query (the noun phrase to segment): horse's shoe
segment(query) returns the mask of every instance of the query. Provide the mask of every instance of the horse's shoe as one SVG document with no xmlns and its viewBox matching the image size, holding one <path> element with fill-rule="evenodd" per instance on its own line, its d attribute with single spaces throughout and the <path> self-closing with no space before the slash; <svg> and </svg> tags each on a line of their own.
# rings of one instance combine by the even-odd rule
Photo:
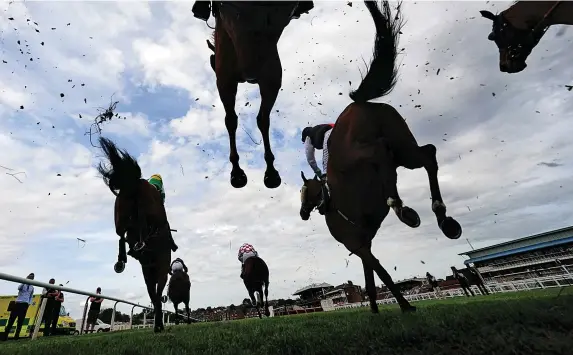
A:
<svg viewBox="0 0 573 355">
<path fill-rule="evenodd" d="M 459 239 L 462 234 L 462 228 L 460 224 L 454 219 L 451 217 L 446 217 L 440 222 L 439 223 L 439 227 L 442 231 L 445 236 L 450 239 Z"/>
<path fill-rule="evenodd" d="M 403 206 L 398 208 L 398 207 L 394 209 L 396 214 L 400 221 L 401 221 L 408 226 L 412 228 L 416 228 L 420 226 L 421 222 L 420 218 L 417 212 L 411 208 L 406 206 Z"/>
<path fill-rule="evenodd" d="M 276 188 L 281 185 L 282 180 L 278 172 L 275 168 L 270 167 L 265 171 L 264 178 L 264 183 L 267 188 L 272 189 Z"/>
<path fill-rule="evenodd" d="M 200 19 L 204 21 L 208 20 L 210 16 L 210 3 L 206 1 L 196 1 L 192 8 L 192 10 L 194 17 Z"/>
<path fill-rule="evenodd" d="M 239 169 L 235 171 L 235 170 L 231 171 L 231 176 L 230 181 L 231 185 L 235 188 L 242 188 L 246 185 L 248 180 L 246 175 L 244 171 L 243 170 L 239 168 Z"/>
<path fill-rule="evenodd" d="M 114 265 L 114 271 L 117 273 L 122 273 L 125 269 L 125 262 L 121 261 L 117 261 Z"/>
</svg>

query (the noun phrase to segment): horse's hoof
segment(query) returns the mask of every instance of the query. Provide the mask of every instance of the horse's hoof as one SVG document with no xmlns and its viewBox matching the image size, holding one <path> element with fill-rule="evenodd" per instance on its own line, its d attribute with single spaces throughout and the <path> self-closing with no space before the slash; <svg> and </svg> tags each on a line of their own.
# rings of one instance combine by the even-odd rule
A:
<svg viewBox="0 0 573 355">
<path fill-rule="evenodd" d="M 411 306 L 408 306 L 401 308 L 402 313 L 412 313 L 416 312 L 416 308 L 417 307 L 409 305 Z"/>
<path fill-rule="evenodd" d="M 237 171 L 232 171 L 230 181 L 231 185 L 235 188 L 242 188 L 246 185 L 248 180 L 246 175 L 242 169 L 238 169 Z"/>
<path fill-rule="evenodd" d="M 440 224 L 439 222 L 439 227 L 447 238 L 452 239 L 459 239 L 462 234 L 462 228 L 460 224 L 454 219 L 451 217 L 446 217 Z"/>
<path fill-rule="evenodd" d="M 268 317 L 270 317 L 270 312 L 267 308 L 265 311 L 265 315 Z"/>
<path fill-rule="evenodd" d="M 400 220 L 401 221 L 408 226 L 412 228 L 416 228 L 420 226 L 421 222 L 421 220 L 417 212 L 411 208 L 406 206 L 404 206 L 400 209 L 400 213 L 397 213 L 397 215 Z"/>
<path fill-rule="evenodd" d="M 122 273 L 125 269 L 125 263 L 122 261 L 117 261 L 114 266 L 114 271 L 117 273 Z"/>
<path fill-rule="evenodd" d="M 167 296 L 163 295 L 161 299 L 162 303 L 167 303 L 168 299 L 167 300 Z"/>
<path fill-rule="evenodd" d="M 272 189 L 276 188 L 280 186 L 282 181 L 280 176 L 277 170 L 273 168 L 271 168 L 266 170 L 264 177 L 264 183 L 267 188 Z"/>
</svg>

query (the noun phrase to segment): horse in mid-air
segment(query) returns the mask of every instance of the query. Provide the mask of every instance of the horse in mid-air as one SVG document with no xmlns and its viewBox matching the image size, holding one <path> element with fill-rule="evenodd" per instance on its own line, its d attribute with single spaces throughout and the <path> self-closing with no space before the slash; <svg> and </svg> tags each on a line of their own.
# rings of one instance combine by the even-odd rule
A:
<svg viewBox="0 0 573 355">
<path fill-rule="evenodd" d="M 429 144 L 420 147 L 402 116 L 389 104 L 368 102 L 373 99 L 387 95 L 393 89 L 397 79 L 396 59 L 398 51 L 398 40 L 402 22 L 400 3 L 394 15 L 387 0 L 382 1 L 382 10 L 375 1 L 364 1 L 374 22 L 376 30 L 373 59 L 357 90 L 351 92 L 350 97 L 354 102 L 347 106 L 338 118 L 328 140 L 329 158 L 327 165 L 327 184 L 331 195 L 323 211 L 330 232 L 334 238 L 362 260 L 365 278 L 366 290 L 370 300 L 371 312 L 378 313 L 374 271 L 392 293 L 403 312 L 409 312 L 417 310 L 403 296 L 389 274 L 372 253 L 371 249 L 372 241 L 391 208 L 403 223 L 413 228 L 418 227 L 421 223 L 417 212 L 403 204 L 397 190 L 397 167 L 402 166 L 408 169 L 426 168 L 428 176 L 432 201 L 432 209 L 437 219 L 438 226 L 449 239 L 458 239 L 463 232 L 458 222 L 446 215 L 446 207 L 443 202 L 438 181 L 438 167 L 435 145 Z M 300 215 L 303 220 L 308 220 L 311 212 L 322 202 L 322 181 L 316 177 L 308 180 L 301 171 L 302 182 Z"/>
<path fill-rule="evenodd" d="M 488 35 L 488 39 L 495 42 L 499 50 L 499 68 L 501 72 L 516 73 L 523 71 L 527 66 L 526 62 L 527 58 L 550 26 L 559 24 L 568 25 L 573 25 L 573 1 L 516 1 L 507 9 L 496 15 L 486 10 L 480 11 L 481 15 L 493 22 L 492 32 Z"/>
<path fill-rule="evenodd" d="M 178 304 L 183 303 L 187 317 L 186 320 L 187 325 L 191 323 L 191 318 L 189 305 L 190 299 L 191 282 L 188 274 L 188 270 L 184 262 L 179 257 L 171 263 L 171 269 L 169 273 L 171 276 L 167 289 L 167 295 L 169 299 L 173 303 L 176 316 L 174 324 L 179 325 L 179 319 Z"/>
<path fill-rule="evenodd" d="M 263 259 L 257 256 L 247 258 L 244 263 L 243 280 L 244 284 L 247 289 L 252 304 L 256 307 L 259 317 L 262 318 L 261 308 L 264 308 L 264 313 L 268 318 L 270 315 L 268 300 L 269 270 L 267 265 Z M 264 300 L 263 297 L 263 286 L 264 288 Z"/>
<path fill-rule="evenodd" d="M 267 188 L 277 188 L 281 183 L 281 176 L 274 166 L 275 157 L 271 150 L 270 137 L 270 115 L 282 85 L 282 68 L 278 48 L 278 42 L 285 28 L 293 18 L 297 18 L 301 13 L 310 11 L 313 6 L 312 1 L 213 1 L 211 5 L 216 21 L 214 35 L 214 45 L 207 41 L 208 46 L 215 52 L 211 57 L 211 66 L 215 72 L 218 92 L 225 111 L 225 124 L 229 135 L 230 151 L 229 159 L 232 165 L 230 184 L 236 188 L 243 188 L 247 183 L 247 177 L 239 164 L 239 156 L 236 145 L 236 131 L 238 127 L 238 117 L 235 111 L 235 103 L 238 84 L 246 82 L 259 85 L 261 103 L 257 118 L 257 124 L 262 136 L 266 166 L 264 177 L 264 183 Z M 208 2 L 198 1 L 194 7 L 195 17 L 206 20 L 203 7 L 208 6 Z M 205 14 L 208 19 L 209 12 Z"/>
<path fill-rule="evenodd" d="M 102 176 L 105 183 L 116 197 L 115 201 L 114 214 L 116 234 L 120 237 L 118 260 L 113 269 L 118 273 L 124 272 L 128 254 L 140 262 L 148 293 L 154 308 L 155 317 L 154 332 L 160 332 L 164 330 L 161 296 L 165 287 L 170 267 L 172 240 L 165 210 L 160 192 L 146 180 L 142 178 L 141 169 L 136 160 L 127 151 L 118 149 L 114 142 L 104 137 L 99 137 L 99 143 L 104 154 L 111 166 L 100 163 L 97 169 Z M 126 241 L 131 249 L 126 255 Z"/>
</svg>

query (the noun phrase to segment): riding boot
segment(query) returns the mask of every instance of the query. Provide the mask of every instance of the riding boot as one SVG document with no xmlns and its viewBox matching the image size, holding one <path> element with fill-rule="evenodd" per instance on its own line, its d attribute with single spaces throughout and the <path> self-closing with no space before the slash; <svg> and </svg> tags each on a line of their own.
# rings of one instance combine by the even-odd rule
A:
<svg viewBox="0 0 573 355">
<path fill-rule="evenodd" d="M 208 21 L 210 14 L 210 1 L 200 0 L 196 0 L 192 8 L 192 10 L 194 17 L 200 19 L 204 21 Z"/>
</svg>

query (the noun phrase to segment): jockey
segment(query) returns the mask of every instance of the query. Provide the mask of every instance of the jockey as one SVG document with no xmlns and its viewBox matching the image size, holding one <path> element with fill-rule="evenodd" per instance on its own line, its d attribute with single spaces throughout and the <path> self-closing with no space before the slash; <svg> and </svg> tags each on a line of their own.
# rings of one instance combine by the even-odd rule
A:
<svg viewBox="0 0 573 355">
<path fill-rule="evenodd" d="M 154 174 L 149 178 L 148 182 L 152 185 L 158 190 L 160 194 L 162 199 L 162 203 L 165 204 L 165 195 L 162 178 L 160 174 Z M 173 252 L 177 251 L 178 247 L 175 243 L 172 235 L 171 231 L 169 231 L 169 235 L 172 243 L 171 249 Z"/>
<path fill-rule="evenodd" d="M 193 16 L 206 22 L 209 18 L 212 4 L 211 5 L 211 1 L 199 0 L 194 3 L 192 8 Z M 313 1 L 299 1 L 297 6 L 293 12 L 292 18 L 298 19 L 302 13 L 308 13 L 314 6 Z"/>
<path fill-rule="evenodd" d="M 171 264 L 171 269 L 169 273 L 172 275 L 177 272 L 181 272 L 188 273 L 188 269 L 184 262 L 180 258 L 176 258 Z"/>
<path fill-rule="evenodd" d="M 247 243 L 243 243 L 239 249 L 238 254 L 238 259 L 241 263 L 241 272 L 240 277 L 243 278 L 244 268 L 244 263 L 248 258 L 253 257 L 258 257 L 258 253 L 254 248 L 253 246 Z"/>
<path fill-rule="evenodd" d="M 323 193 L 321 205 L 327 203 L 329 197 L 327 181 L 327 176 L 328 150 L 328 141 L 334 124 L 320 124 L 313 127 L 307 127 L 302 130 L 302 142 L 304 142 L 306 158 L 308 163 L 315 173 L 323 182 Z M 323 150 L 323 154 L 322 161 L 323 171 L 320 170 L 315 159 L 315 150 Z"/>
</svg>

